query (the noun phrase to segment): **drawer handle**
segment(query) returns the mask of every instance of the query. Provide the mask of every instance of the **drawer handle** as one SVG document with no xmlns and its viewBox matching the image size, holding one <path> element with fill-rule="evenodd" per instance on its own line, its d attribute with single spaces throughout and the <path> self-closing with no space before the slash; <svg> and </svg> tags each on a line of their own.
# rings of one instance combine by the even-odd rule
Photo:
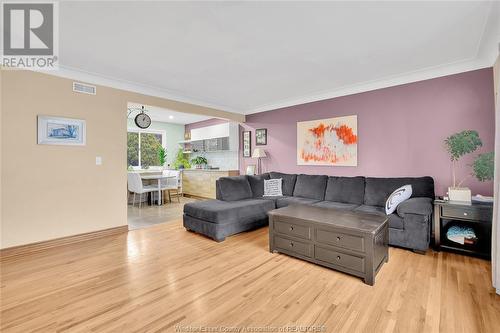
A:
<svg viewBox="0 0 500 333">
<path fill-rule="evenodd" d="M 293 231 L 294 230 L 293 226 L 290 226 L 290 231 Z"/>
<path fill-rule="evenodd" d="M 336 259 L 339 260 L 342 258 L 339 256 L 337 256 Z"/>
<path fill-rule="evenodd" d="M 467 212 L 464 212 L 463 215 L 466 216 L 468 215 Z"/>
<path fill-rule="evenodd" d="M 342 238 L 337 236 L 336 239 L 338 241 L 342 240 L 340 239 Z"/>
<path fill-rule="evenodd" d="M 294 243 L 292 242 L 290 242 L 290 246 L 293 247 L 294 245 Z"/>
</svg>

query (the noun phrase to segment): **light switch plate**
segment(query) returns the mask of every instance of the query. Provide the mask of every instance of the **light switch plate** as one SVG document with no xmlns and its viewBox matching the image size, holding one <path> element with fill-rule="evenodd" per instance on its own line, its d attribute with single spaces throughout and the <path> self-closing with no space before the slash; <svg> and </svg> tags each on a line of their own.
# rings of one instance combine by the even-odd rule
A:
<svg viewBox="0 0 500 333">
<path fill-rule="evenodd" d="M 102 157 L 100 156 L 96 156 L 96 160 L 95 161 L 96 165 L 102 165 Z"/>
</svg>

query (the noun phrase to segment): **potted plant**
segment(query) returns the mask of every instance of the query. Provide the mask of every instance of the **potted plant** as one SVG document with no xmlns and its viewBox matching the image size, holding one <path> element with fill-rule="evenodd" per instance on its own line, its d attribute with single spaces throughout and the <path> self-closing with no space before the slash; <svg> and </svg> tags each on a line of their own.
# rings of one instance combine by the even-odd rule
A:
<svg viewBox="0 0 500 333">
<path fill-rule="evenodd" d="M 473 171 L 474 176 L 480 181 L 486 181 L 494 179 L 494 152 L 487 152 L 489 153 L 479 154 L 475 160 L 472 165 Z"/>
<path fill-rule="evenodd" d="M 173 163 L 173 167 L 176 169 L 182 170 L 183 169 L 187 169 L 191 168 L 191 166 L 187 158 L 186 159 L 186 155 L 183 151 L 183 149 L 179 149 L 176 155 L 176 158 L 174 162 Z"/>
<path fill-rule="evenodd" d="M 166 148 L 159 146 L 157 152 L 158 158 L 160 165 L 162 168 L 163 169 L 165 168 L 167 152 Z"/>
<path fill-rule="evenodd" d="M 493 152 L 478 155 L 472 165 L 472 173 L 457 183 L 456 176 L 456 165 L 458 160 L 465 155 L 473 152 L 483 145 L 477 131 L 471 130 L 465 130 L 454 134 L 445 139 L 445 144 L 451 158 L 452 164 L 452 173 L 453 185 L 448 188 L 448 192 L 449 200 L 454 201 L 471 202 L 471 192 L 469 188 L 461 186 L 466 179 L 471 176 L 475 176 L 480 181 L 485 181 L 493 178 L 494 161 Z"/>
<path fill-rule="evenodd" d="M 197 156 L 197 157 L 192 159 L 191 161 L 192 165 L 193 163 L 197 169 L 201 169 L 203 166 L 208 164 L 208 162 L 206 158 L 202 156 Z"/>
</svg>

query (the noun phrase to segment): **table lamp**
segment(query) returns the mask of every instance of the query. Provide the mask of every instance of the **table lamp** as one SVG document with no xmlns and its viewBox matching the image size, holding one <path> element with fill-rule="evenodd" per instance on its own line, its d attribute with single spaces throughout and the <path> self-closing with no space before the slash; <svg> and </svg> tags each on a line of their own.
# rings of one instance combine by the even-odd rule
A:
<svg viewBox="0 0 500 333">
<path fill-rule="evenodd" d="M 266 158 L 267 156 L 266 152 L 261 148 L 255 148 L 252 155 L 252 158 L 256 158 L 258 159 L 257 174 L 261 174 L 262 170 L 261 164 L 261 160 L 262 158 Z"/>
</svg>

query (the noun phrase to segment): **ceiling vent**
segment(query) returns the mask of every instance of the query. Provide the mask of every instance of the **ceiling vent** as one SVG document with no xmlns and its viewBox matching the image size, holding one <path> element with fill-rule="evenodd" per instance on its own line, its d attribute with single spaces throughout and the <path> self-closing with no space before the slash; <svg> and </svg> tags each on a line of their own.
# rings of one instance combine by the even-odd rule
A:
<svg viewBox="0 0 500 333">
<path fill-rule="evenodd" d="M 88 94 L 92 95 L 96 95 L 96 86 L 91 85 L 78 82 L 73 82 L 73 91 L 75 92 Z"/>
</svg>

